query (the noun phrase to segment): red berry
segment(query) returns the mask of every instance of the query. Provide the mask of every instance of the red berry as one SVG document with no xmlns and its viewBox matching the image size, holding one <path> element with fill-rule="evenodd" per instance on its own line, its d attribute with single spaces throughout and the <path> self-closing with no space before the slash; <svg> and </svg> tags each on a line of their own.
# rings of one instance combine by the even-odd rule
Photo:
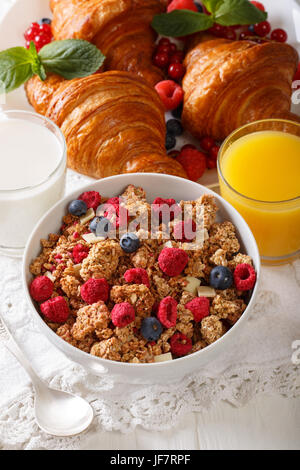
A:
<svg viewBox="0 0 300 470">
<path fill-rule="evenodd" d="M 171 110 L 175 109 L 179 106 L 183 99 L 184 93 L 182 88 L 178 84 L 171 80 L 166 80 L 160 82 L 156 84 L 155 88 L 161 99 L 164 105 L 166 110 Z"/>
<path fill-rule="evenodd" d="M 206 164 L 208 169 L 213 169 L 217 167 L 217 164 L 215 159 L 213 158 L 207 158 L 206 160 Z"/>
<path fill-rule="evenodd" d="M 168 55 L 169 57 L 171 53 L 171 48 L 169 43 L 168 45 L 164 45 L 158 46 L 156 50 L 156 54 L 160 54 L 164 53 Z"/>
<path fill-rule="evenodd" d="M 48 300 L 51 296 L 53 292 L 54 288 L 53 283 L 47 276 L 39 276 L 33 280 L 29 288 L 31 297 L 36 301 L 40 302 L 43 301 Z"/>
<path fill-rule="evenodd" d="M 239 36 L 239 40 L 244 40 L 248 38 L 249 38 L 249 34 L 248 30 L 246 33 L 246 31 L 242 31 Z"/>
<path fill-rule="evenodd" d="M 69 308 L 67 303 L 63 296 L 58 296 L 53 298 L 41 304 L 40 308 L 43 315 L 50 321 L 54 323 L 65 323 L 69 316 Z"/>
<path fill-rule="evenodd" d="M 195 232 L 197 227 L 195 222 L 191 219 L 190 220 L 182 221 L 174 225 L 173 234 L 174 238 L 178 241 L 185 243 L 191 242 L 195 237 L 196 236 Z"/>
<path fill-rule="evenodd" d="M 96 211 L 101 202 L 101 195 L 96 191 L 88 191 L 81 194 L 78 199 L 84 201 L 86 204 L 88 208 L 91 208 L 95 210 L 93 211 Z"/>
<path fill-rule="evenodd" d="M 168 38 L 161 38 L 159 41 L 158 46 L 168 45 L 169 46 L 171 42 L 170 41 Z"/>
<path fill-rule="evenodd" d="M 81 244 L 77 244 L 73 249 L 72 253 L 73 259 L 76 264 L 80 264 L 88 255 L 89 251 L 89 248 L 88 247 Z"/>
<path fill-rule="evenodd" d="M 218 155 L 220 148 L 219 146 L 215 145 L 210 149 L 209 154 L 210 158 L 215 159 L 213 160 L 217 160 Z"/>
<path fill-rule="evenodd" d="M 179 9 L 192 10 L 190 11 L 198 12 L 197 8 L 193 0 L 173 0 L 169 5 L 167 9 L 168 14 L 169 13 L 174 10 Z"/>
<path fill-rule="evenodd" d="M 185 169 L 190 180 L 197 181 L 204 174 L 206 167 L 206 158 L 205 154 L 197 150 L 191 149 L 187 149 L 182 151 L 176 159 L 183 167 Z"/>
<path fill-rule="evenodd" d="M 202 149 L 208 152 L 211 148 L 215 146 L 215 142 L 214 139 L 208 136 L 205 137 L 200 140 L 200 144 Z"/>
<path fill-rule="evenodd" d="M 233 29 L 229 28 L 226 28 L 223 34 L 223 37 L 229 40 L 233 40 L 233 41 L 237 39 L 237 37 L 236 33 Z"/>
<path fill-rule="evenodd" d="M 161 324 L 166 328 L 171 328 L 175 326 L 176 326 L 177 316 L 177 303 L 175 299 L 174 299 L 170 296 L 168 296 L 161 300 L 158 307 L 157 317 Z"/>
<path fill-rule="evenodd" d="M 110 290 L 108 282 L 104 278 L 96 279 L 91 278 L 84 283 L 81 287 L 80 291 L 82 299 L 88 304 L 92 304 L 96 303 L 100 301 L 106 302 L 109 297 L 109 290 Z"/>
<path fill-rule="evenodd" d="M 300 62 L 299 62 L 297 70 L 293 79 L 293 81 L 295 81 L 300 80 Z"/>
<path fill-rule="evenodd" d="M 187 254 L 184 250 L 176 248 L 164 248 L 161 252 L 158 258 L 158 263 L 161 270 L 170 277 L 174 277 L 180 275 L 185 268 L 188 263 L 189 259 Z"/>
<path fill-rule="evenodd" d="M 44 24 L 40 25 L 37 23 L 32 23 L 29 28 L 25 31 L 24 35 L 26 42 L 26 46 L 28 49 L 30 45 L 30 41 L 33 41 L 38 51 L 44 46 L 52 41 L 52 33 L 51 26 L 48 24 Z"/>
<path fill-rule="evenodd" d="M 181 152 L 185 151 L 189 149 L 190 150 L 197 150 L 197 147 L 191 144 L 186 144 L 181 148 Z"/>
<path fill-rule="evenodd" d="M 254 28 L 255 32 L 258 36 L 263 37 L 267 36 L 270 32 L 271 30 L 271 26 L 269 22 L 267 21 L 262 22 L 257 24 L 255 24 Z"/>
<path fill-rule="evenodd" d="M 168 75 L 172 78 L 176 80 L 178 80 L 182 78 L 184 76 L 185 72 L 185 68 L 183 64 L 179 63 L 171 63 L 168 69 Z"/>
<path fill-rule="evenodd" d="M 278 42 L 282 42 L 283 43 L 287 41 L 288 37 L 288 35 L 285 30 L 279 28 L 274 30 L 273 30 L 271 34 L 271 39 Z"/>
<path fill-rule="evenodd" d="M 184 356 L 190 352 L 192 348 L 192 340 L 185 335 L 181 333 L 176 333 L 171 337 L 170 341 L 171 351 L 176 357 Z"/>
<path fill-rule="evenodd" d="M 210 312 L 210 304 L 208 298 L 204 297 L 197 297 L 188 302 L 185 306 L 185 308 L 189 310 L 193 313 L 194 319 L 195 322 L 199 322 L 204 318 L 208 316 Z"/>
<path fill-rule="evenodd" d="M 176 44 L 172 43 L 170 45 L 170 53 L 173 54 L 177 52 L 177 48 Z"/>
<path fill-rule="evenodd" d="M 251 1 L 251 2 L 255 7 L 264 12 L 265 11 L 265 7 L 264 6 L 261 2 L 255 1 Z"/>
<path fill-rule="evenodd" d="M 130 269 L 125 272 L 124 277 L 125 281 L 129 283 L 139 284 L 143 284 L 147 286 L 148 288 L 150 287 L 150 283 L 148 275 L 146 270 L 142 268 L 132 268 L 134 269 Z"/>
<path fill-rule="evenodd" d="M 184 52 L 182 51 L 179 51 L 175 52 L 171 55 L 170 62 L 173 63 L 181 63 L 183 61 L 184 57 Z"/>
<path fill-rule="evenodd" d="M 155 214 L 159 216 L 160 223 L 163 219 L 164 211 L 168 211 L 168 212 L 170 216 L 170 220 L 172 220 L 176 217 L 181 213 L 181 209 L 179 205 L 177 204 L 175 199 L 166 199 L 158 197 L 153 201 L 152 206 L 152 212 L 154 216 Z M 172 208 L 171 212 L 170 210 L 169 212 L 168 208 Z M 165 207 L 163 206 L 169 206 Z"/>
<path fill-rule="evenodd" d="M 222 26 L 216 23 L 209 29 L 209 33 L 210 32 L 216 36 L 219 37 L 223 37 L 225 33 L 225 27 Z"/>
<path fill-rule="evenodd" d="M 158 52 L 153 58 L 153 64 L 162 69 L 168 66 L 170 61 L 169 55 L 165 52 Z"/>
<path fill-rule="evenodd" d="M 123 302 L 125 303 L 116 304 L 113 308 L 111 312 L 111 319 L 113 324 L 117 327 L 123 328 L 124 327 L 131 323 L 135 320 L 135 311 L 133 306 L 127 302 Z"/>
<path fill-rule="evenodd" d="M 240 291 L 246 291 L 251 289 L 254 287 L 256 280 L 256 274 L 254 269 L 251 265 L 247 264 L 243 263 L 245 264 L 240 264 L 235 268 L 233 276 L 236 289 Z"/>
</svg>

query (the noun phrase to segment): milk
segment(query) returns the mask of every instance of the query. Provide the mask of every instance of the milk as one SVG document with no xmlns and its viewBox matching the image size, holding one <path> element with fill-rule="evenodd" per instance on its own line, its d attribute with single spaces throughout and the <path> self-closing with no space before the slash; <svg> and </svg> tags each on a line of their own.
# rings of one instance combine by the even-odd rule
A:
<svg viewBox="0 0 300 470">
<path fill-rule="evenodd" d="M 31 232 L 35 225 L 48 209 L 62 197 L 64 188 L 66 162 L 64 138 L 56 126 L 41 116 L 32 113 L 8 111 L 0 114 L 0 250 L 5 253 L 17 255 L 21 253 Z"/>
</svg>

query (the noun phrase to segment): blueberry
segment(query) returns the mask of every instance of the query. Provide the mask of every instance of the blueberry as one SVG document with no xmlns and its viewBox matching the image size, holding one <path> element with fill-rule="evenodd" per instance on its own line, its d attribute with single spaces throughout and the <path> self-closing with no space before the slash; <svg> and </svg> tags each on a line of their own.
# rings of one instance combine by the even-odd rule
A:
<svg viewBox="0 0 300 470">
<path fill-rule="evenodd" d="M 173 113 L 171 113 L 174 118 L 179 119 L 180 119 L 182 114 L 183 108 L 183 103 L 181 103 L 176 109 L 171 112 Z"/>
<path fill-rule="evenodd" d="M 174 135 L 175 134 L 167 133 L 166 135 L 166 139 L 165 144 L 166 150 L 170 150 L 176 146 L 176 139 Z"/>
<path fill-rule="evenodd" d="M 92 233 L 96 234 L 97 224 L 99 223 L 100 219 L 99 217 L 95 217 L 90 223 L 89 228 L 90 229 Z"/>
<path fill-rule="evenodd" d="M 203 13 L 204 10 L 203 9 L 202 5 L 196 2 L 195 1 L 195 5 L 199 13 Z"/>
<path fill-rule="evenodd" d="M 122 236 L 122 237 L 120 241 L 120 245 L 123 250 L 127 253 L 132 253 L 138 250 L 138 249 L 140 245 L 140 241 L 136 234 L 132 233 L 127 233 Z"/>
<path fill-rule="evenodd" d="M 162 333 L 163 329 L 163 328 L 160 322 L 154 317 L 148 317 L 143 319 L 141 326 L 141 333 L 144 338 L 148 341 L 157 341 Z"/>
<path fill-rule="evenodd" d="M 87 206 L 85 202 L 81 200 L 73 200 L 69 205 L 68 210 L 70 214 L 76 216 L 80 216 L 78 217 L 85 215 L 87 211 Z"/>
<path fill-rule="evenodd" d="M 253 33 L 254 35 L 255 33 L 255 26 L 253 25 L 249 25 L 248 28 L 249 32 Z"/>
<path fill-rule="evenodd" d="M 178 136 L 182 135 L 183 131 L 183 129 L 182 125 L 180 121 L 176 119 L 171 119 L 167 122 L 166 126 L 168 135 L 169 134 L 172 134 L 176 136 Z"/>
<path fill-rule="evenodd" d="M 211 287 L 212 287 L 219 290 L 223 290 L 227 289 L 231 287 L 233 283 L 233 276 L 231 270 L 226 267 L 222 266 L 218 266 L 214 268 L 213 268 L 210 274 L 210 283 Z"/>
<path fill-rule="evenodd" d="M 52 22 L 52 20 L 48 18 L 42 18 L 39 22 L 39 24 L 49 24 L 49 26 Z"/>
<path fill-rule="evenodd" d="M 95 233 L 97 237 L 107 237 L 112 228 L 112 224 L 111 223 L 107 218 L 103 217 L 99 217 L 98 220 L 99 218 L 96 228 L 96 233 Z"/>
</svg>

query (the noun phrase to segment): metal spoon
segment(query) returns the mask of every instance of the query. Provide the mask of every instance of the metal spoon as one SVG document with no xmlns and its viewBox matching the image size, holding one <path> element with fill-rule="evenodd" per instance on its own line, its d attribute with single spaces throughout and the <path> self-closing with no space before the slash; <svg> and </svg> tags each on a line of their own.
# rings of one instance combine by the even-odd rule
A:
<svg viewBox="0 0 300 470">
<path fill-rule="evenodd" d="M 61 437 L 66 436 L 72 436 L 80 433 L 87 429 L 93 420 L 93 409 L 85 400 L 72 394 L 51 388 L 42 380 L 36 374 L 28 361 L 16 343 L 4 322 L 0 314 L 0 335 L 5 337 L 5 346 L 15 357 L 24 368 L 30 377 L 35 390 L 35 401 L 34 405 L 36 422 L 43 431 L 48 434 Z"/>
</svg>

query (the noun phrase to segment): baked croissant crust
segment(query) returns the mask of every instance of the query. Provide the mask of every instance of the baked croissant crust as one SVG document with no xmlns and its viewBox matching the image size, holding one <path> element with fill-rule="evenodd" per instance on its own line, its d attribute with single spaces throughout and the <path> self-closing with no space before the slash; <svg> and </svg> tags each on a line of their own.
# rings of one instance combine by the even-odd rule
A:
<svg viewBox="0 0 300 470">
<path fill-rule="evenodd" d="M 180 164 L 166 154 L 165 145 L 165 123 L 164 110 L 159 97 L 155 90 L 144 81 L 132 74 L 125 72 L 116 71 L 97 74 L 84 78 L 67 81 L 60 77 L 53 75 L 43 82 L 36 76 L 27 82 L 26 89 L 28 99 L 38 113 L 45 115 L 60 127 L 66 139 L 68 151 L 68 166 L 78 172 L 96 178 L 101 178 L 122 173 L 143 172 L 165 173 L 185 177 L 186 173 Z"/>
<path fill-rule="evenodd" d="M 106 57 L 105 70 L 120 70 L 132 72 L 142 77 L 153 85 L 163 79 L 163 72 L 152 64 L 152 59 L 157 35 L 150 25 L 155 14 L 161 13 L 166 10 L 167 0 L 51 0 L 50 5 L 53 12 L 52 30 L 55 40 L 75 38 L 76 39 L 84 39 L 94 43 L 103 53 Z"/>
<path fill-rule="evenodd" d="M 185 93 L 182 120 L 184 127 L 198 138 L 208 135 L 217 140 L 224 140 L 233 130 L 252 121 L 270 118 L 281 118 L 299 121 L 299 117 L 290 112 L 291 105 L 292 83 L 298 64 L 298 55 L 295 49 L 287 44 L 272 42 L 258 44 L 251 41 L 232 41 L 224 39 L 219 39 L 207 34 L 195 36 L 185 59 L 186 73 L 183 82 L 183 88 Z"/>
</svg>

